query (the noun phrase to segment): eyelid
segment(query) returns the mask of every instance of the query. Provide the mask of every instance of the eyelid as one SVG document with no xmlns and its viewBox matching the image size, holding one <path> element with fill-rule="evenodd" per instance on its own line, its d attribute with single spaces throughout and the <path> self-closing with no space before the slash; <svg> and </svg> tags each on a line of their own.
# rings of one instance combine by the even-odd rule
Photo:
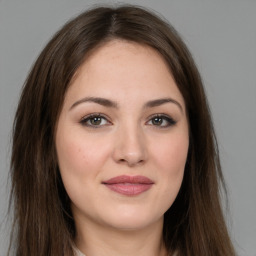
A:
<svg viewBox="0 0 256 256">
<path fill-rule="evenodd" d="M 173 126 L 178 122 L 176 121 L 169 115 L 161 113 L 156 113 L 158 114 L 154 114 L 149 117 L 147 122 L 146 123 L 146 124 L 150 122 L 151 120 L 152 122 L 152 119 L 156 118 L 156 117 L 165 119 L 168 123 L 168 125 L 162 126 L 161 125 L 159 126 L 151 124 L 153 126 L 157 128 L 167 128 Z"/>
<path fill-rule="evenodd" d="M 81 125 L 86 126 L 90 128 L 99 128 L 113 124 L 110 120 L 110 118 L 104 114 L 100 113 L 91 113 L 87 115 L 82 117 L 79 122 Z M 156 113 L 158 114 L 154 114 L 148 117 L 148 121 L 146 121 L 146 125 L 150 125 L 155 127 L 156 128 L 167 128 L 175 125 L 177 122 L 169 115 L 161 113 Z M 103 124 L 96 125 L 86 123 L 91 119 L 96 117 L 99 117 L 103 119 L 107 122 L 107 124 Z M 165 125 L 159 124 L 161 125 L 148 124 L 155 118 L 161 118 L 165 121 L 168 123 Z"/>
<path fill-rule="evenodd" d="M 79 122 L 81 125 L 91 128 L 102 128 L 100 127 L 110 125 L 113 123 L 109 120 L 111 119 L 104 114 L 100 113 L 91 113 L 87 115 L 82 117 Z M 87 120 L 88 121 L 92 118 L 94 118 L 95 117 L 99 117 L 106 120 L 108 124 L 100 125 L 98 125 L 86 124 Z"/>
</svg>

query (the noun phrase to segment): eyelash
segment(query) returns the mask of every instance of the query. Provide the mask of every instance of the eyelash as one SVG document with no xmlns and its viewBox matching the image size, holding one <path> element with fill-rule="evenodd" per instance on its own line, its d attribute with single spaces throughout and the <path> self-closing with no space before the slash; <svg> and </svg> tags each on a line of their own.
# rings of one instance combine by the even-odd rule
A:
<svg viewBox="0 0 256 256">
<path fill-rule="evenodd" d="M 161 128 L 161 129 L 170 127 L 175 125 L 177 122 L 172 118 L 171 117 L 164 114 L 156 114 L 152 116 L 151 116 L 149 120 L 148 122 L 147 120 L 147 124 L 150 120 L 152 122 L 154 119 L 159 118 L 157 119 L 161 119 L 166 122 L 168 123 L 162 126 L 155 125 L 151 124 L 157 128 Z"/>
<path fill-rule="evenodd" d="M 107 126 L 112 124 L 105 115 L 101 114 L 102 113 L 99 113 L 95 114 L 91 114 L 82 118 L 80 122 L 83 126 L 86 126 L 92 128 L 100 128 L 103 126 Z M 147 125 L 150 121 L 152 124 L 149 125 L 151 125 L 161 129 L 167 128 L 173 126 L 177 123 L 174 119 L 164 114 L 156 114 L 152 116 L 151 116 L 149 120 L 149 121 L 146 122 Z M 101 125 L 103 124 L 96 125 L 91 123 L 93 119 L 97 119 L 95 118 L 100 118 L 99 122 L 100 121 L 104 120 L 108 123 Z M 159 125 L 155 125 L 151 122 L 153 122 L 154 119 L 160 119 L 164 122 L 168 122 L 164 125 L 162 125 L 162 123 Z"/>
<path fill-rule="evenodd" d="M 86 126 L 92 128 L 100 128 L 101 126 L 105 126 L 105 123 L 104 125 L 96 125 L 91 123 L 90 125 L 88 122 L 91 122 L 93 119 L 98 118 L 106 120 L 108 124 L 106 124 L 106 125 L 110 125 L 112 124 L 105 115 L 101 114 L 102 113 L 98 113 L 96 114 L 91 114 L 82 118 L 83 119 L 79 122 L 84 126 Z"/>
</svg>

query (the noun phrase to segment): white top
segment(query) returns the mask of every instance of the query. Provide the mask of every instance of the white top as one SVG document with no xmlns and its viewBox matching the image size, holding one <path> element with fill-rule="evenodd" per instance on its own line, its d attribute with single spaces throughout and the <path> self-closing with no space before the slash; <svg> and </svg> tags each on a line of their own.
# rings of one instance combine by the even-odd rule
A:
<svg viewBox="0 0 256 256">
<path fill-rule="evenodd" d="M 76 247 L 74 247 L 75 255 L 78 256 L 87 256 L 85 255 Z"/>
<path fill-rule="evenodd" d="M 77 247 L 74 247 L 75 255 L 78 256 L 87 256 L 81 252 Z M 175 252 L 173 256 L 176 256 L 176 254 Z"/>
</svg>

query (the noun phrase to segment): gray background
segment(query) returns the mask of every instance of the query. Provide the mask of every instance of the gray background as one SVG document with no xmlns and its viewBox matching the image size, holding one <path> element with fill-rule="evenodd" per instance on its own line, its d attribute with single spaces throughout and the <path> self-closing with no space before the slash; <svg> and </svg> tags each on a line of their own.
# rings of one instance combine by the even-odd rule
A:
<svg viewBox="0 0 256 256">
<path fill-rule="evenodd" d="M 231 235 L 239 256 L 256 256 L 256 250 L 256 131 L 256 21 L 256 0 L 220 0 L 210 1 L 197 0 L 133 1 L 122 2 L 145 6 L 153 9 L 165 16 L 181 34 L 193 54 L 203 78 L 211 107 L 219 143 L 224 174 L 228 185 L 230 208 L 230 214 L 227 218 Z M 22 85 L 32 64 L 43 47 L 56 30 L 69 19 L 95 3 L 116 3 L 116 1 L 48 0 L 40 1 L 30 0 L 0 0 L 0 122 L 1 126 L 0 137 L 0 255 L 5 255 L 10 227 L 7 220 L 7 212 L 9 188 L 8 179 L 8 173 L 10 154 L 10 136 L 13 117 Z"/>
</svg>

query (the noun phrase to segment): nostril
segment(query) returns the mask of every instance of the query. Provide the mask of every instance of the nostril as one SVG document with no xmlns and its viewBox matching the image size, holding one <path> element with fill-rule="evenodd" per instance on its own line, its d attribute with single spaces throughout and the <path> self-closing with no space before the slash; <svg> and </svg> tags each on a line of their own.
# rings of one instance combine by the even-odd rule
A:
<svg viewBox="0 0 256 256">
<path fill-rule="evenodd" d="M 134 160 L 128 159 L 120 159 L 119 163 L 125 164 L 129 166 L 130 167 L 141 165 L 144 163 L 144 160 L 138 160 L 132 159 Z"/>
<path fill-rule="evenodd" d="M 113 149 L 113 158 L 115 162 L 121 164 L 125 164 L 129 166 L 140 165 L 144 163 L 146 161 L 147 157 L 147 152 L 145 143 L 143 143 L 142 139 L 136 138 L 136 140 L 134 135 L 132 138 L 122 135 L 115 145 Z"/>
</svg>

